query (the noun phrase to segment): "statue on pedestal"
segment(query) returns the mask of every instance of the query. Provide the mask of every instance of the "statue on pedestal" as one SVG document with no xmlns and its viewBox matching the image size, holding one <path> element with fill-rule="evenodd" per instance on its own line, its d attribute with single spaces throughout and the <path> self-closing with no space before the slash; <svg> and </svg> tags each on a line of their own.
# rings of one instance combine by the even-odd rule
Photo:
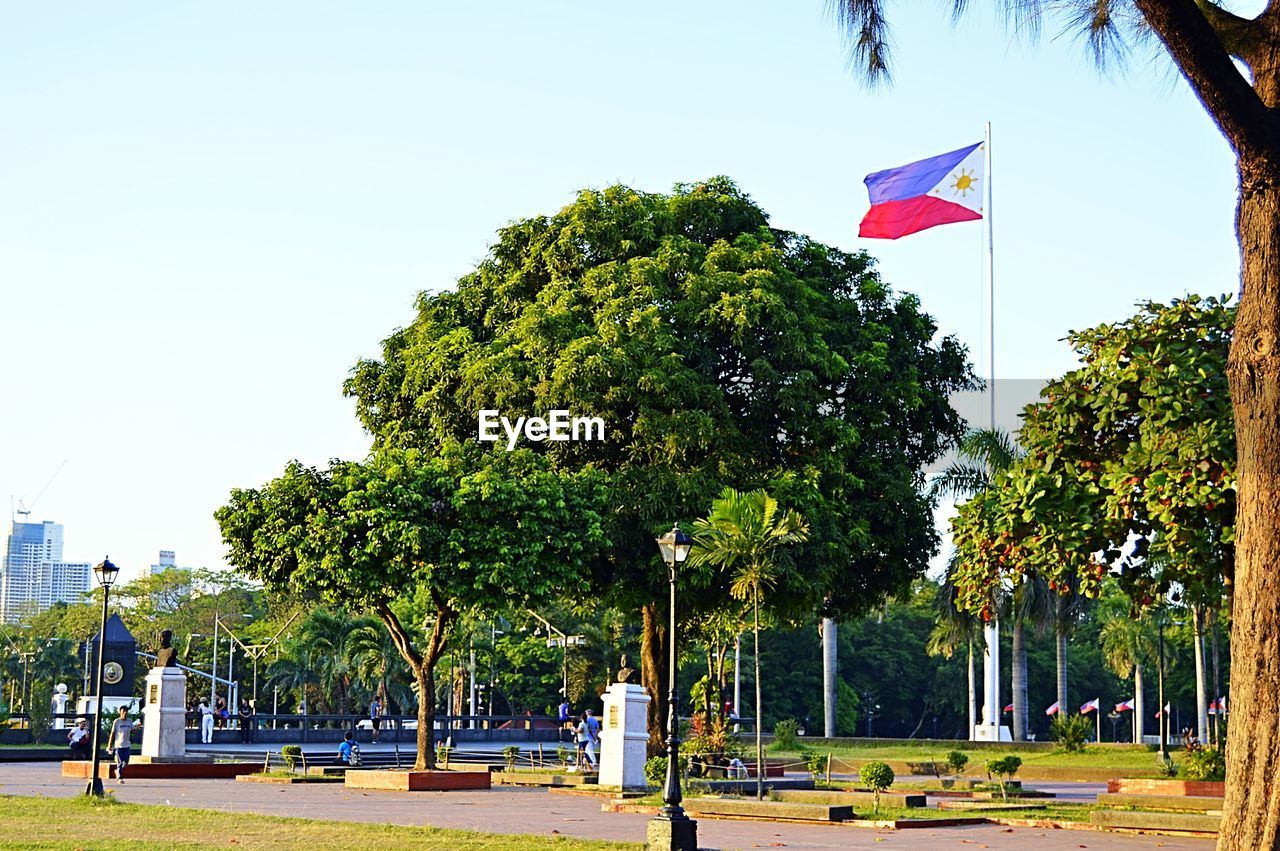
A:
<svg viewBox="0 0 1280 851">
<path fill-rule="evenodd" d="M 617 675 L 617 682 L 629 684 L 638 684 L 638 672 L 629 666 L 629 657 L 624 653 L 620 659 L 620 668 Z"/>
<path fill-rule="evenodd" d="M 172 636 L 172 630 L 165 629 L 159 634 L 160 644 L 156 651 L 156 659 L 154 667 L 164 668 L 173 667 L 178 667 L 179 663 L 178 655 L 175 648 L 171 646 Z"/>
<path fill-rule="evenodd" d="M 70 700 L 68 693 L 68 686 L 64 683 L 58 683 L 55 687 L 55 691 L 51 699 L 51 711 L 54 716 L 53 723 L 53 729 L 62 730 L 68 726 L 66 719 L 59 716 L 67 712 L 67 706 Z"/>
</svg>

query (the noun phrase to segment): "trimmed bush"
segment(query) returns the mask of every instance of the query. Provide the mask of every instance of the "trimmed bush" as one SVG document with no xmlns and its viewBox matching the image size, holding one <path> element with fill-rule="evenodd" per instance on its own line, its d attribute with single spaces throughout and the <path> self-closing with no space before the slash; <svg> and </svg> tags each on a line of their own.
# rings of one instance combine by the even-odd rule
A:
<svg viewBox="0 0 1280 851">
<path fill-rule="evenodd" d="M 986 769 L 989 775 L 994 774 L 999 777 L 1002 797 L 1007 799 L 1007 790 L 1006 785 L 1007 779 L 1013 776 L 1020 769 L 1022 762 L 1021 758 L 1015 755 L 1008 755 L 1002 758 L 987 760 Z"/>
<path fill-rule="evenodd" d="M 964 752 L 958 751 L 950 751 L 947 756 L 947 765 L 951 774 L 957 776 L 963 772 L 969 761 L 969 757 Z"/>
<path fill-rule="evenodd" d="M 288 771 L 294 771 L 298 762 L 302 756 L 302 749 L 300 745 L 284 745 L 281 749 L 281 756 L 285 764 Z"/>
<path fill-rule="evenodd" d="M 502 753 L 506 766 L 506 771 L 514 771 L 522 748 L 517 745 L 510 745 L 502 748 Z"/>
<path fill-rule="evenodd" d="M 895 774 L 887 764 L 877 761 L 865 763 L 859 770 L 859 779 L 862 784 L 874 792 L 874 812 L 878 814 L 881 792 L 889 788 L 895 780 Z"/>
</svg>

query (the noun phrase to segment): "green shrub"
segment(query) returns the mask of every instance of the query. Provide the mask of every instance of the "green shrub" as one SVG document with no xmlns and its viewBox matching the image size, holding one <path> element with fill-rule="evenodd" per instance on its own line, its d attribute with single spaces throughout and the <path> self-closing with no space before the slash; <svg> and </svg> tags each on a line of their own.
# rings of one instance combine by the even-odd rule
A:
<svg viewBox="0 0 1280 851">
<path fill-rule="evenodd" d="M 561 764 L 567 766 L 573 763 L 575 759 L 575 750 L 563 744 L 557 746 L 556 750 L 557 758 Z"/>
<path fill-rule="evenodd" d="M 294 771 L 296 766 L 302 755 L 302 749 L 300 745 L 284 745 L 281 749 L 281 756 L 286 766 L 287 770 Z"/>
<path fill-rule="evenodd" d="M 1221 750 L 1210 748 L 1202 748 L 1188 753 L 1180 773 L 1186 779 L 1198 781 L 1221 781 L 1225 779 L 1225 756 Z"/>
<path fill-rule="evenodd" d="M 520 745 L 509 745 L 502 748 L 502 755 L 505 762 L 507 771 L 514 771 L 518 759 L 521 751 Z"/>
<path fill-rule="evenodd" d="M 1051 738 L 1058 743 L 1062 751 L 1070 753 L 1083 751 L 1089 735 L 1093 728 L 1089 718 L 1084 715 L 1071 715 L 1061 712 L 1054 716 L 1050 723 L 1050 730 Z"/>
<path fill-rule="evenodd" d="M 828 761 L 829 755 L 825 753 L 811 750 L 806 750 L 801 754 L 808 770 L 815 778 L 824 773 Z"/>
<path fill-rule="evenodd" d="M 646 781 L 652 786 L 661 787 L 664 782 L 667 769 L 668 758 L 665 756 L 655 756 L 649 758 L 645 764 L 644 770 Z"/>
<path fill-rule="evenodd" d="M 442 742 L 436 745 L 436 760 L 438 765 L 447 769 L 453 748 Z"/>
<path fill-rule="evenodd" d="M 1167 754 L 1158 754 L 1156 756 L 1156 761 L 1159 768 L 1166 777 L 1173 778 L 1178 775 L 1179 769 L 1176 762 Z"/>
<path fill-rule="evenodd" d="M 880 793 L 891 786 L 895 779 L 894 771 L 886 764 L 878 761 L 865 763 L 859 770 L 859 778 L 862 784 L 874 792 L 874 812 L 878 814 L 880 799 Z"/>
<path fill-rule="evenodd" d="M 774 747 L 779 750 L 790 751 L 798 750 L 800 745 L 798 737 L 799 726 L 797 721 L 793 719 L 785 719 L 776 723 L 774 730 Z"/>
<path fill-rule="evenodd" d="M 958 751 L 952 751 L 947 754 L 947 765 L 949 770 L 952 775 L 958 775 L 963 772 L 969 761 L 969 757 L 964 752 Z"/>
<path fill-rule="evenodd" d="M 1006 786 L 1008 778 L 1012 777 L 1020 769 L 1022 762 L 1021 758 L 1015 755 L 1008 755 L 1002 758 L 987 760 L 986 765 L 987 775 L 996 774 L 1000 779 L 1001 792 L 1003 798 L 1007 799 L 1007 790 Z"/>
</svg>

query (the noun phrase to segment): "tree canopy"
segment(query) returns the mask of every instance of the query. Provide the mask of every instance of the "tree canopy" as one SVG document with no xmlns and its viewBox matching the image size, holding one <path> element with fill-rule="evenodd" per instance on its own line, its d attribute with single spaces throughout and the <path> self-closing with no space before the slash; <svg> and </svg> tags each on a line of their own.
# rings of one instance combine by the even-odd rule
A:
<svg viewBox="0 0 1280 851">
<path fill-rule="evenodd" d="M 984 591 L 1008 576 L 1042 575 L 1059 591 L 1079 581 L 1081 592 L 1095 596 L 1110 566 L 1118 569 L 1121 585 L 1140 605 L 1149 605 L 1175 582 L 1199 594 L 1232 578 L 1235 515 L 1235 449 L 1233 420 L 1225 372 L 1234 311 L 1225 299 L 1191 296 L 1168 304 L 1144 303 L 1135 317 L 1069 335 L 1084 365 L 1045 386 L 1041 401 L 1026 407 L 1020 439 L 1027 456 L 996 478 L 994 486 L 963 505 L 954 523 L 962 600 L 973 610 L 985 605 Z"/>
<path fill-rule="evenodd" d="M 481 408 L 526 415 L 561 409 L 605 419 L 606 440 L 529 444 L 557 470 L 597 469 L 608 476 L 612 548 L 593 566 L 596 582 L 623 605 L 642 605 L 660 597 L 661 573 L 651 537 L 673 521 L 699 517 L 722 487 L 764 487 L 808 518 L 814 534 L 803 555 L 805 584 L 781 598 L 802 611 L 825 599 L 834 611 L 858 612 L 921 572 L 936 544 L 919 472 L 961 432 L 946 396 L 971 381 L 961 345 L 943 336 L 912 295 L 894 295 L 875 273 L 866 254 L 849 254 L 768 225 L 767 215 L 729 179 L 715 178 L 663 196 L 618 186 L 581 192 L 573 203 L 553 215 L 523 219 L 502 230 L 487 257 L 451 291 L 422 295 L 414 321 L 385 340 L 381 359 L 360 362 L 346 386 L 377 447 L 430 447 L 444 440 L 474 440 Z"/>
</svg>

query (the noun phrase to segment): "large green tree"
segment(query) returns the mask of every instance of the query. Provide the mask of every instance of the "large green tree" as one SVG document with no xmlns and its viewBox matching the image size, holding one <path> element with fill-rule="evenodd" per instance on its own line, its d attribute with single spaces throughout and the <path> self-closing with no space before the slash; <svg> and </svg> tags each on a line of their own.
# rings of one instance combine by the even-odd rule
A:
<svg viewBox="0 0 1280 851">
<path fill-rule="evenodd" d="M 1237 614 L 1236 661 L 1261 674 L 1238 681 L 1228 748 L 1228 785 L 1220 847 L 1234 849 L 1280 848 L 1280 795 L 1267 791 L 1280 769 L 1280 669 L 1271 662 L 1280 655 L 1280 584 L 1273 567 L 1280 559 L 1280 341 L 1280 62 L 1280 2 L 1269 0 L 1245 16 L 1230 11 L 1223 0 L 1013 0 L 1000 5 L 1018 19 L 1020 29 L 1035 32 L 1046 12 L 1060 18 L 1066 28 L 1080 34 L 1100 64 L 1124 59 L 1134 42 L 1156 42 L 1173 62 L 1236 155 L 1239 192 L 1236 225 L 1241 254 L 1241 299 L 1228 371 L 1239 450 L 1238 550 L 1234 580 L 1241 607 Z M 855 59 L 871 80 L 888 76 L 890 44 L 885 0 L 832 0 L 838 17 L 849 33 Z M 955 15 L 965 11 L 967 0 L 951 0 Z"/>
<path fill-rule="evenodd" d="M 448 442 L 431 455 L 418 450 L 385 450 L 364 463 L 334 462 L 324 470 L 289 464 L 283 475 L 260 489 L 235 490 L 217 515 L 232 565 L 274 590 L 312 596 L 329 605 L 373 612 L 382 622 L 414 676 L 418 700 L 417 769 L 434 768 L 435 670 L 457 620 L 517 604 L 535 604 L 562 592 L 577 577 L 595 549 L 607 543 L 596 506 L 602 503 L 590 471 L 575 477 L 554 473 L 541 458 L 526 451 L 485 453 L 477 446 Z"/>
<path fill-rule="evenodd" d="M 833 614 L 853 615 L 921 573 L 936 545 L 929 500 L 921 494 L 921 472 L 962 430 L 946 396 L 971 381 L 963 348 L 938 330 L 913 296 L 895 294 L 877 277 L 866 254 L 849 254 L 771 226 L 765 213 L 730 180 L 716 178 L 663 195 L 616 187 L 583 193 L 554 215 L 523 219 L 502 230 L 485 259 L 450 291 L 422 295 L 414 321 L 385 340 L 381 359 L 360 362 L 346 386 L 377 447 L 431 447 L 444 440 L 476 440 L 480 409 L 496 409 L 513 418 L 563 409 L 604 419 L 605 440 L 527 444 L 560 471 L 591 467 L 608 476 L 613 547 L 591 565 L 591 579 L 608 603 L 643 614 L 642 674 L 655 699 L 650 732 L 659 743 L 667 689 L 662 604 L 665 577 L 652 538 L 675 520 L 691 521 L 723 487 L 765 488 L 808 519 L 812 538 L 799 557 L 808 567 L 777 601 L 804 613 L 825 604 Z M 708 606 L 723 601 L 724 589 L 708 589 Z"/>
</svg>

